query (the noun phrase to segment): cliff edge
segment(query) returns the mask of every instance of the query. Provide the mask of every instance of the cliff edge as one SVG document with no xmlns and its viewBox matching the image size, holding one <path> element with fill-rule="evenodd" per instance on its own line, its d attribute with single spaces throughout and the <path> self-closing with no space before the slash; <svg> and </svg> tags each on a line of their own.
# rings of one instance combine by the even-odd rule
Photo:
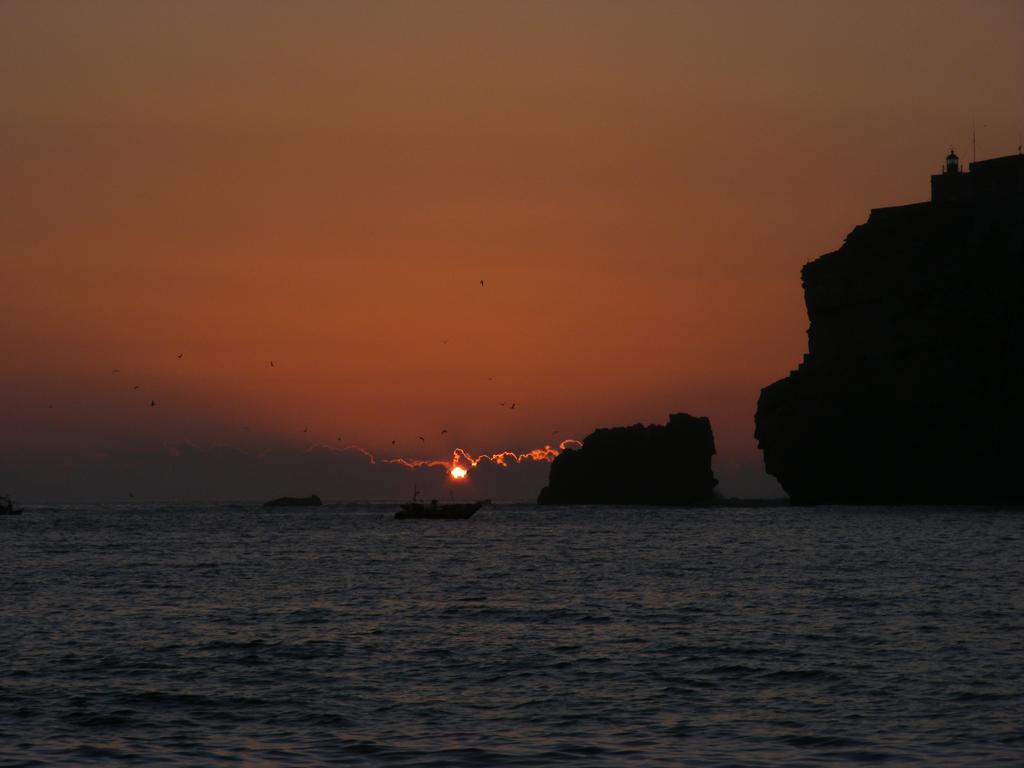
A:
<svg viewBox="0 0 1024 768">
<path fill-rule="evenodd" d="M 667 425 L 644 425 L 598 429 L 584 439 L 581 448 L 564 450 L 551 464 L 548 486 L 541 490 L 538 504 L 607 504 L 692 505 L 710 502 L 716 482 L 711 467 L 711 458 L 716 452 L 710 422 L 707 418 L 680 413 L 670 415 Z"/>
<path fill-rule="evenodd" d="M 1024 453 L 1024 155 L 1015 155 L 970 164 L 970 173 L 960 171 L 955 154 L 951 153 L 944 174 L 932 178 L 932 202 L 873 210 L 867 222 L 851 231 L 841 248 L 804 266 L 802 278 L 809 319 L 808 355 L 790 376 L 763 389 L 758 402 L 755 433 L 768 470 L 797 504 L 991 503 L 1024 501 L 1024 484 L 1019 479 Z"/>
</svg>

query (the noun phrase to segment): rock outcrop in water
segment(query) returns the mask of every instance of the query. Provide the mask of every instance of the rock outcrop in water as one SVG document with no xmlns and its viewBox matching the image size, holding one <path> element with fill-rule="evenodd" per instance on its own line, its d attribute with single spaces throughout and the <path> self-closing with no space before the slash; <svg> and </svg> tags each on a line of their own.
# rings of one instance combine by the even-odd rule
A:
<svg viewBox="0 0 1024 768">
<path fill-rule="evenodd" d="M 932 202 L 873 210 L 867 222 L 851 231 L 842 247 L 804 266 L 802 276 L 810 324 L 808 355 L 791 375 L 761 390 L 756 417 L 756 434 L 768 472 L 776 477 L 795 504 L 981 503 L 1024 500 L 1024 485 L 1018 480 L 1024 457 L 1024 155 L 1014 155 L 971 164 L 969 173 L 962 173 L 952 152 L 945 173 L 933 177 Z"/>
<path fill-rule="evenodd" d="M 619 504 L 692 505 L 710 502 L 716 482 L 711 467 L 711 457 L 716 453 L 709 419 L 680 413 L 671 415 L 667 425 L 644 425 L 598 429 L 584 439 L 581 448 L 564 450 L 551 464 L 548 486 L 540 492 L 538 504 Z"/>
</svg>

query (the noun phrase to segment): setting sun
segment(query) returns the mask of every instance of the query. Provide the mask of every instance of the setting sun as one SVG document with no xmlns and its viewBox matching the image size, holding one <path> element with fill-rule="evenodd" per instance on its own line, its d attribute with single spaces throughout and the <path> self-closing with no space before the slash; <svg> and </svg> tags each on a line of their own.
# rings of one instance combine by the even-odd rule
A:
<svg viewBox="0 0 1024 768">
<path fill-rule="evenodd" d="M 468 472 L 464 467 L 456 465 L 450 471 L 451 477 L 455 480 L 459 480 L 463 479 L 467 476 Z"/>
</svg>

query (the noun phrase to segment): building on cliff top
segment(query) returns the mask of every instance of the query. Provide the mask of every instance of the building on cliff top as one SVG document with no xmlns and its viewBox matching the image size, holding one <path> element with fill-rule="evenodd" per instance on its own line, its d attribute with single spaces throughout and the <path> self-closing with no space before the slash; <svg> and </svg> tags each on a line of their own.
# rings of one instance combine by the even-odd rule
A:
<svg viewBox="0 0 1024 768">
<path fill-rule="evenodd" d="M 950 150 L 941 173 L 931 176 L 931 203 L 954 202 L 978 198 L 1005 199 L 1020 198 L 1024 193 L 1024 154 L 1011 155 L 970 163 L 968 172 L 964 172 L 955 151 Z"/>
</svg>

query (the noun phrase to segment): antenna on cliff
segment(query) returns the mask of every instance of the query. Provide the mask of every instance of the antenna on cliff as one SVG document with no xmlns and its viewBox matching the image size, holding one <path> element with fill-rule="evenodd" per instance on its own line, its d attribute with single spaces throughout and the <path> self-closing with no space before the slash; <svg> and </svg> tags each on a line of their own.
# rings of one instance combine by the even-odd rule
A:
<svg viewBox="0 0 1024 768">
<path fill-rule="evenodd" d="M 976 162 L 976 135 L 975 122 L 972 118 L 972 163 Z"/>
</svg>

